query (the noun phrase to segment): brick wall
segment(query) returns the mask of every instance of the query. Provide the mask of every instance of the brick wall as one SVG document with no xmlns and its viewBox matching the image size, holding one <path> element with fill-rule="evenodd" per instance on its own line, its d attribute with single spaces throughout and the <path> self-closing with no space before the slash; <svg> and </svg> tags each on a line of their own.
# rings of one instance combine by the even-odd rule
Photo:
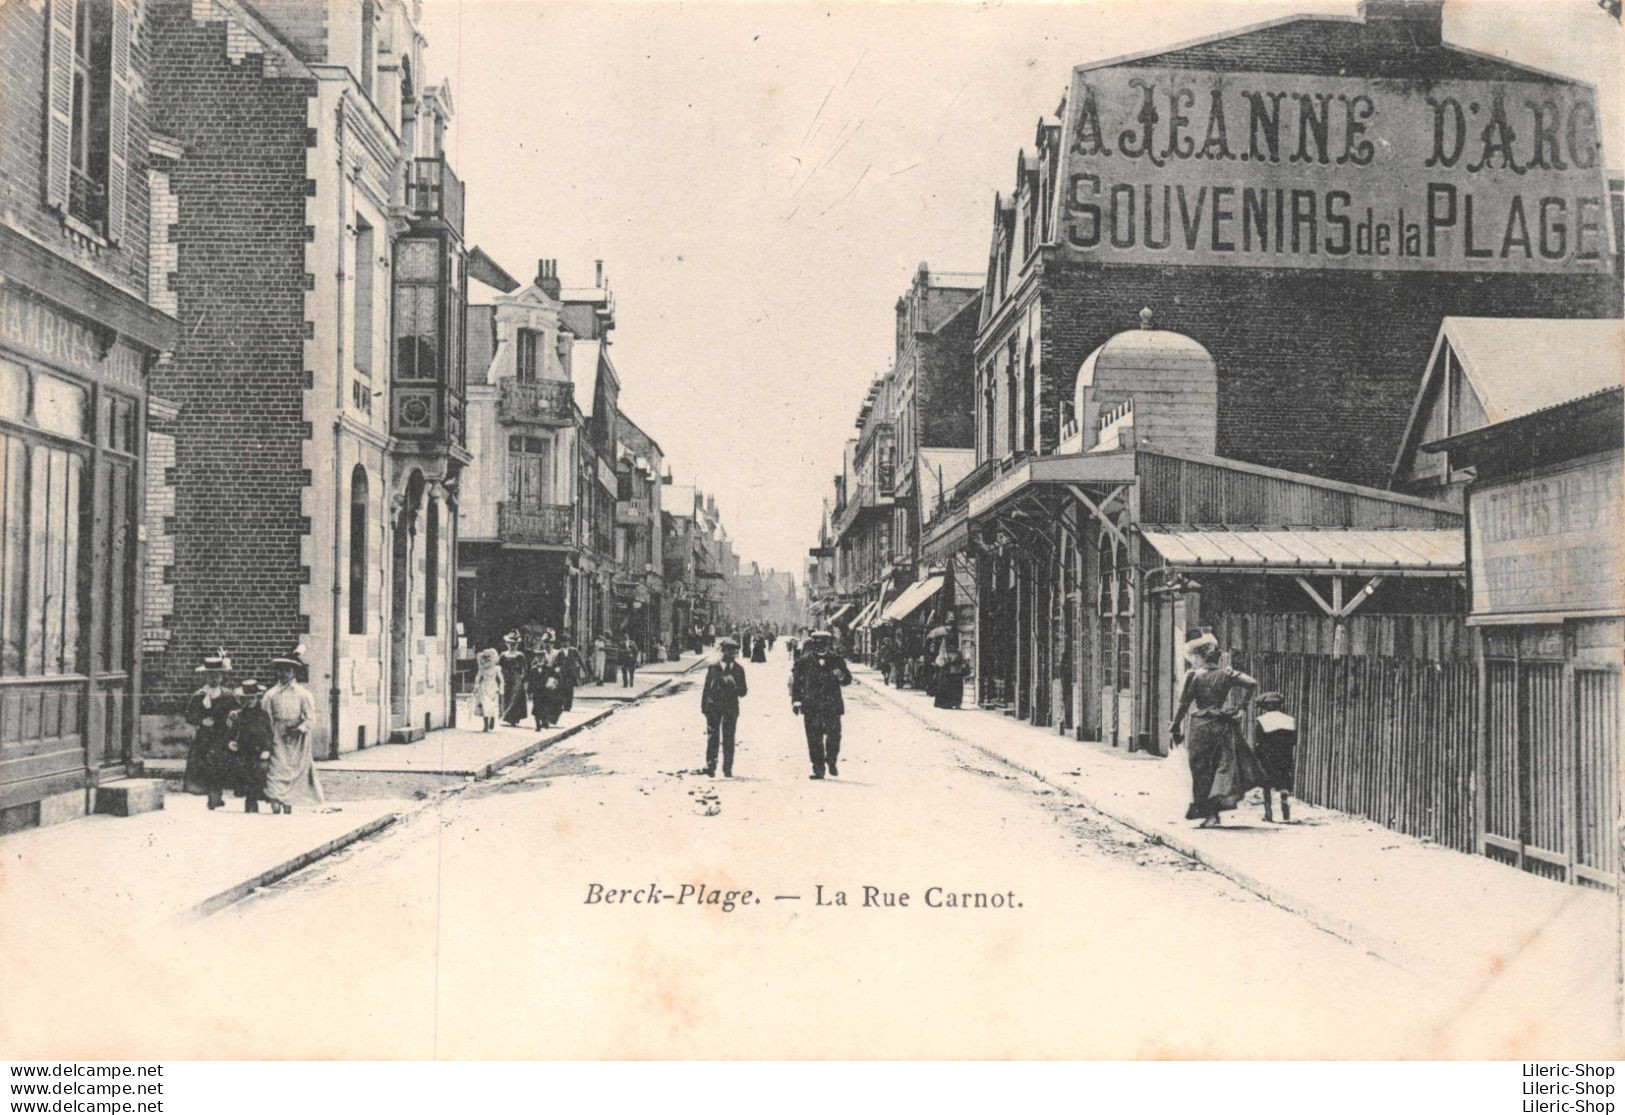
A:
<svg viewBox="0 0 1625 1115">
<path fill-rule="evenodd" d="M 1218 454 L 1346 481 L 1383 486 L 1443 316 L 1618 317 L 1622 302 L 1610 276 L 1496 275 L 1054 264 L 1046 275 L 1043 302 L 1043 395 L 1070 399 L 1079 366 L 1089 353 L 1115 333 L 1138 327 L 1138 310 L 1151 307 L 1154 327 L 1185 333 L 1208 348 L 1219 366 Z"/>
<path fill-rule="evenodd" d="M 920 445 L 936 447 L 975 447 L 976 379 L 974 365 L 974 349 L 979 317 L 979 299 L 964 308 L 937 332 L 917 337 L 916 410 L 919 421 L 918 436 Z"/>
<path fill-rule="evenodd" d="M 299 608 L 299 586 L 310 575 L 301 562 L 301 537 L 310 530 L 301 509 L 303 441 L 310 435 L 304 412 L 305 291 L 313 278 L 305 270 L 308 100 L 316 94 L 313 80 L 266 75 L 266 56 L 229 40 L 226 22 L 194 22 L 190 0 L 153 0 L 149 7 L 153 30 L 152 91 L 154 126 L 183 143 L 186 153 L 170 174 L 170 186 L 179 200 L 173 237 L 178 253 L 174 289 L 183 340 L 171 363 L 154 371 L 151 389 L 180 408 L 174 426 L 173 515 L 165 526 L 174 557 L 167 573 L 173 601 L 169 615 L 150 615 L 147 622 L 173 631 L 167 650 L 146 656 L 146 706 L 149 711 L 170 711 L 194 685 L 193 666 L 201 655 L 217 646 L 229 647 L 240 671 L 259 671 L 309 628 Z"/>
<path fill-rule="evenodd" d="M 56 251 L 72 263 L 107 280 L 143 301 L 147 290 L 148 193 L 146 172 L 150 132 L 146 75 L 155 32 L 138 5 L 132 4 L 129 136 L 125 159 L 128 167 L 126 232 L 122 244 L 104 247 L 76 234 L 66 233 L 61 218 L 44 204 L 46 39 L 45 34 L 49 5 L 40 0 L 0 3 L 0 219 Z"/>
</svg>

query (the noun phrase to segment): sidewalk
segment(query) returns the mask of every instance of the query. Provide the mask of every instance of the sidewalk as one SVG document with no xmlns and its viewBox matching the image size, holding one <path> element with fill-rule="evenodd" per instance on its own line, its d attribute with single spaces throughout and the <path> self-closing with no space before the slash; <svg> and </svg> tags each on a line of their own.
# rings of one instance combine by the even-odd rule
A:
<svg viewBox="0 0 1625 1115">
<path fill-rule="evenodd" d="M 432 791 L 466 785 L 596 724 L 633 700 L 661 690 L 705 659 L 688 654 L 680 661 L 639 670 L 637 688 L 601 698 L 578 689 L 576 707 L 549 733 L 502 727 L 489 734 L 452 729 L 436 731 L 414 744 L 380 746 L 318 766 L 329 806 L 297 809 L 292 815 L 244 814 L 241 800 L 228 797 L 225 809 L 209 812 L 204 796 L 181 793 L 172 782 L 161 810 L 124 817 L 98 815 L 0 837 L 6 901 L 11 908 L 73 921 L 114 915 L 127 927 L 159 926 L 174 919 L 203 918 L 351 844 L 382 831 L 426 805 Z M 148 761 L 148 776 L 178 778 L 183 760 Z"/>
<path fill-rule="evenodd" d="M 225 808 L 210 812 L 202 795 L 166 794 L 163 809 L 127 817 L 99 815 L 8 835 L 0 843 L 5 865 L 6 902 L 42 915 L 49 911 L 63 917 L 78 909 L 128 925 L 156 925 L 177 916 L 201 918 L 348 845 L 383 830 L 398 820 L 410 803 L 402 801 L 345 802 L 338 806 L 298 808 L 294 814 L 244 813 L 242 801 L 229 797 Z"/>
<path fill-rule="evenodd" d="M 1550 882 L 1477 856 L 1444 849 L 1353 816 L 1293 801 L 1291 824 L 1264 824 L 1261 805 L 1244 803 L 1217 828 L 1199 829 L 1182 817 L 1189 800 L 1189 772 L 1182 753 L 1166 759 L 1071 739 L 1013 718 L 973 708 L 937 710 L 926 693 L 887 687 L 876 670 L 854 666 L 855 678 L 912 716 L 1204 865 L 1270 902 L 1438 986 L 1463 1011 L 1506 1011 L 1506 1026 L 1552 1026 L 1559 1015 L 1563 1031 L 1582 1031 L 1618 1049 L 1617 959 L 1620 951 L 1619 899 L 1613 894 Z"/>
<path fill-rule="evenodd" d="M 448 786 L 488 778 L 495 772 L 527 758 L 576 733 L 592 727 L 623 706 L 668 686 L 673 680 L 705 661 L 703 657 L 686 653 L 681 660 L 639 667 L 632 688 L 617 684 L 577 686 L 572 707 L 553 728 L 538 732 L 528 718 L 519 726 L 510 727 L 500 722 L 492 732 L 482 731 L 466 697 L 458 700 L 457 728 L 434 730 L 411 744 L 384 744 L 316 764 L 326 793 L 334 800 L 383 796 L 413 798 Z"/>
</svg>

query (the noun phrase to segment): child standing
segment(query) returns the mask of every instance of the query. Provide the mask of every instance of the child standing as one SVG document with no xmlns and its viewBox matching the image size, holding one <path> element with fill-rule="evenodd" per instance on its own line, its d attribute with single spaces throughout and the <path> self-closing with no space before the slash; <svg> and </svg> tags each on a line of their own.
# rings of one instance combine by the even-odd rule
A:
<svg viewBox="0 0 1625 1115">
<path fill-rule="evenodd" d="M 1296 720 L 1284 711 L 1284 697 L 1279 692 L 1267 692 L 1256 698 L 1257 715 L 1254 730 L 1254 749 L 1264 772 L 1263 792 L 1264 820 L 1274 822 L 1271 793 L 1279 791 L 1282 823 L 1290 821 L 1289 794 L 1294 782 L 1297 733 Z"/>
<path fill-rule="evenodd" d="M 270 716 L 260 704 L 264 689 L 253 679 L 246 679 L 237 690 L 238 710 L 230 714 L 231 739 L 228 747 L 235 757 L 238 787 L 245 797 L 245 812 L 256 813 L 263 798 L 273 738 Z"/>
<path fill-rule="evenodd" d="M 504 706 L 505 682 L 497 651 L 493 648 L 485 648 L 476 655 L 477 671 L 473 692 L 473 714 L 482 718 L 484 732 L 493 731 L 497 718 Z"/>
</svg>

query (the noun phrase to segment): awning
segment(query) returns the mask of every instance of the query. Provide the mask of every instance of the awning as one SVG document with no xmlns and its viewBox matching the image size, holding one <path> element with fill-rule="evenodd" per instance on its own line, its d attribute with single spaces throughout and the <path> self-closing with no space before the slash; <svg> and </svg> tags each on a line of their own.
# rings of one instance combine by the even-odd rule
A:
<svg viewBox="0 0 1625 1115">
<path fill-rule="evenodd" d="M 874 621 L 881 606 L 881 598 L 877 598 L 863 609 L 851 625 L 853 630 L 862 630 L 868 628 Z"/>
<path fill-rule="evenodd" d="M 902 622 L 924 605 L 940 590 L 945 579 L 943 575 L 933 575 L 915 582 L 906 589 L 885 609 L 880 618 L 884 621 Z"/>
<path fill-rule="evenodd" d="M 838 609 L 828 616 L 825 622 L 830 625 L 832 625 L 838 622 L 853 609 L 854 605 L 849 603 L 841 605 Z"/>
<path fill-rule="evenodd" d="M 1414 576 L 1461 576 L 1465 568 L 1465 535 L 1461 530 L 1406 529 L 1398 530 L 1276 530 L 1142 531 L 1142 538 L 1162 556 L 1169 568 L 1178 570 L 1241 573 L 1393 575 Z"/>
</svg>

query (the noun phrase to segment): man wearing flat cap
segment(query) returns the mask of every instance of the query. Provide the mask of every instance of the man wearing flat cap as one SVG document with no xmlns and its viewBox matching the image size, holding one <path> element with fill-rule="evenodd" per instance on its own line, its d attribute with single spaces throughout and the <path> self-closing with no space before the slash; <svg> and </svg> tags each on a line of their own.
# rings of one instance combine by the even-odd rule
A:
<svg viewBox="0 0 1625 1115">
<path fill-rule="evenodd" d="M 796 661 L 792 669 L 791 694 L 793 712 L 803 717 L 812 771 L 810 779 L 823 780 L 826 771 L 832 776 L 838 776 L 838 761 L 841 739 L 841 720 L 844 713 L 844 699 L 840 689 L 851 683 L 852 678 L 844 658 L 833 650 L 831 632 L 820 630 L 810 636 L 810 646 Z"/>
<path fill-rule="evenodd" d="M 709 665 L 702 692 L 702 710 L 707 726 L 706 773 L 715 778 L 720 744 L 724 777 L 732 777 L 735 748 L 735 734 L 739 708 L 739 699 L 747 694 L 745 671 L 737 660 L 738 642 L 731 638 L 724 638 L 720 644 L 720 661 Z"/>
</svg>

